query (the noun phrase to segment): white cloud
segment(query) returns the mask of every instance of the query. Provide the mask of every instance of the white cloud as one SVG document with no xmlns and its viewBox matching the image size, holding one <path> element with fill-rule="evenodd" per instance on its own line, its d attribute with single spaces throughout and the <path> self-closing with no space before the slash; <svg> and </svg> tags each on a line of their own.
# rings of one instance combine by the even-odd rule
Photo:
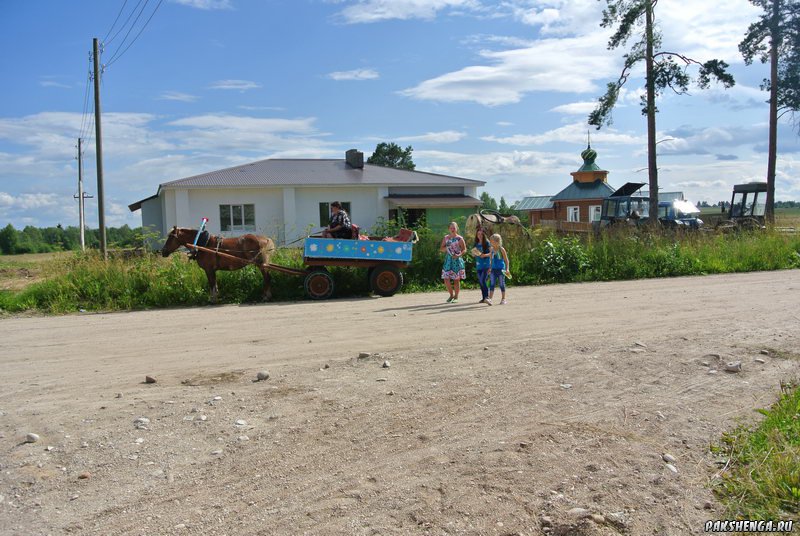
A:
<svg viewBox="0 0 800 536">
<path fill-rule="evenodd" d="M 214 82 L 210 87 L 211 89 L 232 90 L 246 91 L 247 90 L 261 88 L 261 85 L 253 81 L 229 79 L 230 80 L 222 80 Z"/>
<path fill-rule="evenodd" d="M 175 3 L 194 8 L 205 10 L 220 10 L 233 9 L 233 7 L 230 0 L 171 0 Z"/>
<path fill-rule="evenodd" d="M 449 131 L 431 132 L 420 135 L 399 137 L 395 138 L 398 141 L 406 143 L 420 142 L 437 143 L 453 143 L 461 140 L 466 137 L 465 133 L 456 131 L 448 130 Z"/>
<path fill-rule="evenodd" d="M 482 140 L 503 144 L 521 146 L 541 145 L 550 143 L 563 142 L 574 144 L 581 143 L 587 139 L 587 123 L 574 123 L 538 134 L 518 134 L 504 137 L 490 136 L 481 137 Z M 599 131 L 591 130 L 591 136 L 592 142 L 608 144 L 636 144 L 640 145 L 644 143 L 644 136 L 622 133 L 609 128 Z"/>
<path fill-rule="evenodd" d="M 587 102 L 577 102 L 560 105 L 549 110 L 552 112 L 568 115 L 583 115 L 588 117 L 590 113 L 597 105 L 597 101 L 591 101 Z"/>
<path fill-rule="evenodd" d="M 56 206 L 61 202 L 58 195 L 51 193 L 27 193 L 15 195 L 0 191 L 0 208 L 14 208 L 20 210 L 27 210 L 47 208 L 51 208 Z"/>
<path fill-rule="evenodd" d="M 285 108 L 281 107 L 271 106 L 260 106 L 242 105 L 238 105 L 237 108 L 250 111 L 285 111 Z"/>
<path fill-rule="evenodd" d="M 71 86 L 67 84 L 62 83 L 51 80 L 43 80 L 38 83 L 43 87 L 68 88 L 72 87 Z"/>
<path fill-rule="evenodd" d="M 331 72 L 327 76 L 332 79 L 337 81 L 352 80 L 367 80 L 378 79 L 380 76 L 377 71 L 370 69 L 354 69 L 356 70 Z"/>
<path fill-rule="evenodd" d="M 165 91 L 157 98 L 160 100 L 170 100 L 184 102 L 194 102 L 198 100 L 199 96 L 189 94 L 175 91 Z"/>
<path fill-rule="evenodd" d="M 372 23 L 395 19 L 405 20 L 414 19 L 420 19 L 429 20 L 435 18 L 440 11 L 448 9 L 453 10 L 463 9 L 471 10 L 480 8 L 480 3 L 476 0 L 357 0 L 340 11 L 339 15 L 349 24 L 366 23 Z"/>
<path fill-rule="evenodd" d="M 504 127 L 514 126 L 514 123 L 506 121 L 499 121 L 495 123 L 499 126 Z"/>
<path fill-rule="evenodd" d="M 526 93 L 537 91 L 550 91 L 576 93 L 599 92 L 601 87 L 594 82 L 610 78 L 617 70 L 616 61 L 605 49 L 605 35 L 599 31 L 581 38 L 549 39 L 540 40 L 530 47 L 501 51 L 483 51 L 479 54 L 491 64 L 471 66 L 427 80 L 414 87 L 401 91 L 402 95 L 418 99 L 449 102 L 462 101 L 472 101 L 488 106 L 494 106 L 519 102 Z"/>
</svg>

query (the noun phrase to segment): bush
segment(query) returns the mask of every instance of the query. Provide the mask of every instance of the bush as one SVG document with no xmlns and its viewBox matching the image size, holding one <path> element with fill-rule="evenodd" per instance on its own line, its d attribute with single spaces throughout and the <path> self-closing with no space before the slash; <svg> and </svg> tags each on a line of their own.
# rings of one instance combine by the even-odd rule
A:
<svg viewBox="0 0 800 536">
<path fill-rule="evenodd" d="M 617 232 L 582 238 L 571 236 L 562 237 L 538 230 L 532 239 L 506 240 L 514 285 L 597 281 L 795 268 L 800 267 L 800 237 L 767 232 L 726 235 L 704 234 L 658 234 L 622 229 Z M 45 281 L 36 283 L 17 293 L 0 293 L 0 310 L 17 311 L 32 309 L 53 313 L 87 310 L 125 310 L 186 305 L 201 305 L 209 302 L 206 277 L 196 264 L 177 254 L 167 259 L 152 254 L 130 259 L 115 258 L 103 262 L 95 252 L 64 257 L 49 264 Z M 443 288 L 440 277 L 443 255 L 439 250 L 442 234 L 421 227 L 412 262 L 405 271 L 403 292 L 415 292 Z M 262 275 L 254 266 L 232 272 L 217 272 L 221 303 L 247 303 L 261 300 Z M 369 293 L 366 269 L 332 267 L 331 272 L 335 282 L 335 297 L 361 296 Z M 295 300 L 304 298 L 303 277 L 272 272 L 272 287 L 274 300 Z M 272 260 L 274 264 L 303 269 L 302 250 L 285 248 L 277 251 Z M 468 279 L 462 283 L 462 289 L 477 287 L 472 259 L 467 256 Z"/>
</svg>

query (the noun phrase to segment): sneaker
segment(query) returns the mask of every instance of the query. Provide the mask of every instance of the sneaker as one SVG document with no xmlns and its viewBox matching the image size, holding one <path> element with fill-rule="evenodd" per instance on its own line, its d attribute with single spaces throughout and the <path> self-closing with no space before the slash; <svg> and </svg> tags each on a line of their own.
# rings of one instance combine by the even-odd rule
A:
<svg viewBox="0 0 800 536">
<path fill-rule="evenodd" d="M 507 303 L 506 299 L 502 299 L 500 303 L 502 305 L 507 304 Z"/>
<path fill-rule="evenodd" d="M 446 303 L 451 303 L 454 299 L 453 295 L 452 297 L 451 295 L 446 301 Z"/>
<path fill-rule="evenodd" d="M 487 299 L 483 298 L 477 303 L 486 303 L 486 300 Z"/>
<path fill-rule="evenodd" d="M 488 297 L 485 301 L 486 304 L 490 306 L 492 306 L 492 300 L 489 298 Z"/>
<path fill-rule="evenodd" d="M 452 304 L 458 303 L 458 298 L 453 298 L 451 302 L 452 303 L 454 303 Z"/>
</svg>

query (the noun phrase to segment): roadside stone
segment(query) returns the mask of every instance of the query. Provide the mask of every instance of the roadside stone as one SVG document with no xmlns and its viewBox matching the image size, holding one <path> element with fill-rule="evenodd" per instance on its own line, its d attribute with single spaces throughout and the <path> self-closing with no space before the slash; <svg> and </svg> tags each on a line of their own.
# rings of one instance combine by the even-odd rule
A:
<svg viewBox="0 0 800 536">
<path fill-rule="evenodd" d="M 613 513 L 609 513 L 604 515 L 605 519 L 608 523 L 612 525 L 619 530 L 622 531 L 626 530 L 627 524 L 627 520 L 623 512 L 617 512 Z"/>
<path fill-rule="evenodd" d="M 239 441 L 244 442 L 249 441 L 250 438 L 246 435 L 241 435 L 243 436 L 239 436 L 238 439 Z"/>
<path fill-rule="evenodd" d="M 678 470 L 675 466 L 670 463 L 666 463 L 666 468 L 673 472 L 673 473 L 678 474 Z"/>
<path fill-rule="evenodd" d="M 218 456 L 222 454 L 224 452 L 221 450 L 215 450 L 210 453 L 213 455 Z"/>
<path fill-rule="evenodd" d="M 145 383 L 149 384 L 153 384 L 157 383 L 157 381 L 154 377 L 147 375 L 149 376 L 145 376 Z"/>
<path fill-rule="evenodd" d="M 562 384 L 560 384 L 560 387 L 563 389 L 567 390 L 572 388 L 572 384 L 566 383 Z"/>
<path fill-rule="evenodd" d="M 122 394 L 124 393 L 116 393 L 115 398 L 120 399 L 122 399 L 124 395 Z"/>
<path fill-rule="evenodd" d="M 151 422 L 149 418 L 145 417 L 138 417 L 133 421 L 134 423 L 134 427 L 137 429 L 143 430 L 147 430 L 150 423 Z"/>
<path fill-rule="evenodd" d="M 269 379 L 270 375 L 268 371 L 264 370 L 257 372 L 256 377 L 258 382 L 259 381 L 264 381 Z"/>
<path fill-rule="evenodd" d="M 647 345 L 641 342 L 635 341 L 637 342 L 634 342 L 635 345 L 646 349 L 647 347 Z"/>
<path fill-rule="evenodd" d="M 590 517 L 594 523 L 601 525 L 605 524 L 606 520 L 605 520 L 604 516 L 597 514 L 592 514 Z"/>
<path fill-rule="evenodd" d="M 704 355 L 703 358 L 714 359 L 718 360 L 721 359 L 721 355 L 717 353 L 710 353 Z"/>
<path fill-rule="evenodd" d="M 205 415 L 200 415 L 198 418 L 199 421 L 204 422 L 207 420 L 207 416 Z"/>
<path fill-rule="evenodd" d="M 713 508 L 713 504 L 711 501 L 707 500 L 703 502 L 703 508 L 707 510 L 711 510 Z"/>
<path fill-rule="evenodd" d="M 586 518 L 592 515 L 590 511 L 584 508 L 576 507 L 568 510 L 567 514 L 573 517 L 580 519 Z"/>
<path fill-rule="evenodd" d="M 737 373 L 742 371 L 742 365 L 741 361 L 737 361 L 735 362 L 730 362 L 726 364 L 724 369 L 726 372 Z"/>
<path fill-rule="evenodd" d="M 715 369 L 709 369 L 708 372 L 708 374 L 717 374 L 717 370 Z"/>
<path fill-rule="evenodd" d="M 771 355 L 770 351 L 765 349 L 762 349 L 760 352 L 760 354 L 769 356 L 770 355 Z"/>
<path fill-rule="evenodd" d="M 671 455 L 667 453 L 663 453 L 665 454 L 662 454 L 662 458 L 666 463 L 673 464 L 676 462 L 676 459 Z"/>
<path fill-rule="evenodd" d="M 382 365 L 382 368 L 390 368 L 390 362 L 387 360 L 385 360 Z"/>
<path fill-rule="evenodd" d="M 386 382 L 387 380 L 387 378 L 377 378 L 376 381 L 379 382 Z"/>
<path fill-rule="evenodd" d="M 361 352 L 358 354 L 358 358 L 362 359 L 367 358 L 369 358 L 372 354 L 369 352 Z"/>
<path fill-rule="evenodd" d="M 707 361 L 702 361 L 701 364 L 701 366 L 707 367 L 709 366 L 709 362 Z"/>
<path fill-rule="evenodd" d="M 241 426 L 246 426 L 247 424 L 246 420 L 240 419 L 235 421 L 235 425 L 238 426 L 243 427 Z"/>
<path fill-rule="evenodd" d="M 91 478 L 91 474 L 90 473 L 85 471 L 86 472 L 83 472 L 78 475 L 78 479 L 85 480 Z"/>
<path fill-rule="evenodd" d="M 39 441 L 41 437 L 37 434 L 33 433 L 27 433 L 25 439 L 25 443 L 35 443 Z"/>
<path fill-rule="evenodd" d="M 763 364 L 767 362 L 765 360 L 760 358 L 756 358 L 754 361 L 757 363 Z"/>
<path fill-rule="evenodd" d="M 144 438 L 137 438 L 135 441 L 136 444 L 142 444 L 144 442 Z"/>
<path fill-rule="evenodd" d="M 553 521 L 551 517 L 544 515 L 542 515 L 540 520 L 542 527 L 552 527 L 553 525 Z"/>
</svg>

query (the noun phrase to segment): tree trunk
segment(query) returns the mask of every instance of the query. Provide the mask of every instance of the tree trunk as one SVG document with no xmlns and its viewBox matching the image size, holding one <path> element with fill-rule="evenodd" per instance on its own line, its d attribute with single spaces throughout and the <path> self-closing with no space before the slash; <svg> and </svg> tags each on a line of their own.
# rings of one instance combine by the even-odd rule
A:
<svg viewBox="0 0 800 536">
<path fill-rule="evenodd" d="M 658 220 L 658 173 L 656 149 L 656 120 L 653 37 L 653 5 L 652 0 L 646 0 L 646 79 L 648 158 L 650 204 L 648 221 L 654 226 Z"/>
<path fill-rule="evenodd" d="M 767 181 L 766 211 L 765 216 L 768 223 L 775 224 L 774 212 L 777 148 L 778 96 L 778 46 L 782 38 L 780 34 L 780 0 L 772 0 L 772 18 L 770 32 L 770 79 L 769 134 Z"/>
</svg>

